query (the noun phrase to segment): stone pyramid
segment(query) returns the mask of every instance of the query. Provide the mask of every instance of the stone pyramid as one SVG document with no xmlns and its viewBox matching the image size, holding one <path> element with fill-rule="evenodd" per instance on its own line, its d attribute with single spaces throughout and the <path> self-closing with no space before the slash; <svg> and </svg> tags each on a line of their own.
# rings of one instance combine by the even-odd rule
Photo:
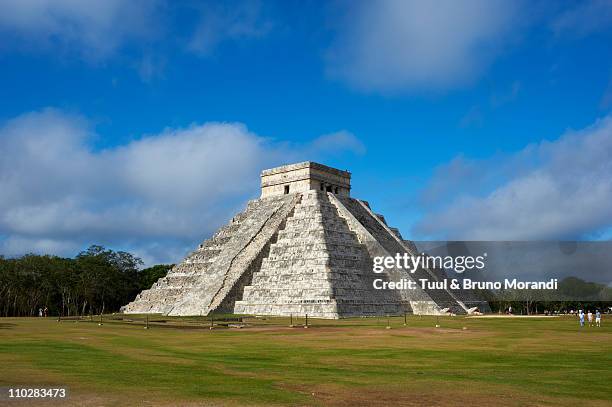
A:
<svg viewBox="0 0 612 407">
<path fill-rule="evenodd" d="M 350 173 L 312 162 L 303 162 L 262 171 L 261 198 L 249 202 L 245 210 L 237 215 L 149 289 L 139 294 L 135 300 L 122 308 L 123 313 L 159 313 L 167 315 L 205 315 L 214 312 L 260 315 L 305 315 L 322 318 L 337 318 L 355 316 L 399 315 L 405 313 L 427 314 L 466 313 L 467 308 L 456 293 L 445 290 L 378 290 L 373 288 L 373 279 L 382 278 L 387 281 L 416 280 L 423 278 L 439 280 L 444 276 L 439 270 L 419 269 L 413 274 L 401 269 L 390 269 L 381 275 L 372 273 L 372 259 L 376 256 L 393 256 L 397 253 L 419 254 L 411 242 L 403 241 L 397 229 L 388 227 L 383 216 L 374 213 L 367 202 L 350 197 Z"/>
</svg>

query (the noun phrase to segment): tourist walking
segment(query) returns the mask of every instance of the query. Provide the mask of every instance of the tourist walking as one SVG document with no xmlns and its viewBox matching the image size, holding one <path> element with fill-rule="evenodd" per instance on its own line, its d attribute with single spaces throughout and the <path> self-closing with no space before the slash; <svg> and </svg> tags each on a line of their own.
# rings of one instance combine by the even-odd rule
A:
<svg viewBox="0 0 612 407">
<path fill-rule="evenodd" d="M 583 327 L 584 325 L 585 320 L 585 316 L 583 310 L 580 310 L 579 312 L 579 316 L 580 326 Z"/>
<path fill-rule="evenodd" d="M 593 313 L 589 310 L 587 315 L 589 326 L 590 327 L 592 327 L 593 323 Z"/>
</svg>

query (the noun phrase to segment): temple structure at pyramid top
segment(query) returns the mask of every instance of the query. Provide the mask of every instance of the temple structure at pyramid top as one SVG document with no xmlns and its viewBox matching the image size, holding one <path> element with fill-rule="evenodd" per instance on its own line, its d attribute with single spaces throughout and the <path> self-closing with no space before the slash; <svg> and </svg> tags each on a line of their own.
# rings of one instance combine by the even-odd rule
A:
<svg viewBox="0 0 612 407">
<path fill-rule="evenodd" d="M 350 172 L 340 170 L 310 161 L 282 166 L 262 171 L 261 176 L 261 197 L 264 198 L 272 196 L 294 193 L 302 193 L 311 190 L 318 190 L 344 196 L 350 196 L 351 185 L 350 184 L 351 176 Z"/>
<path fill-rule="evenodd" d="M 245 210 L 235 216 L 149 289 L 144 291 L 122 309 L 123 313 L 160 313 L 168 315 L 206 315 L 213 312 L 259 315 L 306 315 L 323 318 L 336 318 L 356 316 L 400 315 L 406 313 L 424 314 L 465 313 L 475 306 L 487 310 L 488 304 L 464 293 L 443 289 L 412 289 L 392 290 L 375 288 L 375 281 L 396 282 L 425 279 L 438 281 L 446 277 L 443 270 L 421 268 L 413 272 L 398 268 L 390 268 L 380 275 L 372 272 L 373 259 L 380 256 L 419 255 L 413 242 L 403 240 L 398 230 L 388 226 L 383 215 L 374 213 L 367 202 L 351 197 L 351 173 L 309 161 L 264 170 L 261 174 L 261 197 L 248 203 Z"/>
</svg>

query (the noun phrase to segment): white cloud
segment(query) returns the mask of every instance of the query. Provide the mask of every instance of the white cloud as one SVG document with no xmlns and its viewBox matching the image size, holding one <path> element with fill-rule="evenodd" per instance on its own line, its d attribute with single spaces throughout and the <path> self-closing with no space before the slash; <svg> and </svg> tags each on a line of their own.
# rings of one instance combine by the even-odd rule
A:
<svg viewBox="0 0 612 407">
<path fill-rule="evenodd" d="M 47 110 L 25 114 L 9 121 L 0 130 L 0 238 L 0 254 L 17 255 L 32 251 L 68 255 L 90 244 L 99 243 L 123 249 L 131 249 L 150 261 L 178 261 L 184 253 L 243 208 L 246 200 L 258 196 L 259 171 L 264 168 L 296 160 L 329 158 L 336 154 L 362 152 L 364 146 L 350 133 L 340 132 L 317 139 L 309 144 L 301 145 L 278 142 L 258 136 L 239 123 L 208 123 L 181 129 L 168 129 L 158 134 L 145 136 L 128 144 L 100 151 L 93 151 L 88 145 L 95 135 L 84 118 L 69 115 L 57 110 Z M 334 149 L 327 148 L 331 139 Z"/>
<path fill-rule="evenodd" d="M 310 148 L 313 150 L 313 154 L 318 154 L 326 151 L 347 150 L 353 152 L 354 154 L 361 155 L 365 154 L 366 148 L 364 144 L 356 137 L 352 133 L 345 131 L 341 131 L 339 132 L 323 135 L 312 141 Z"/>
<path fill-rule="evenodd" d="M 212 3 L 203 5 L 199 11 L 200 18 L 193 35 L 188 45 L 189 50 L 203 56 L 210 55 L 221 42 L 228 41 L 240 41 L 264 37 L 272 29 L 272 22 L 264 15 L 263 4 L 258 0 L 224 3 Z"/>
<path fill-rule="evenodd" d="M 90 60 L 102 60 L 113 54 L 119 47 L 131 41 L 150 37 L 153 33 L 155 17 L 160 2 L 139 0 L 126 1 L 118 0 L 93 0 L 89 1 L 71 0 L 0 0 L 0 33 L 4 33 L 6 42 L 12 42 L 21 49 L 24 44 L 37 48 L 45 48 L 55 52 L 76 52 Z"/>
<path fill-rule="evenodd" d="M 612 3 L 608 0 L 592 0 L 578 2 L 572 7 L 558 14 L 553 20 L 550 27 L 557 36 L 566 35 L 570 35 L 578 37 L 583 37 L 599 31 L 608 30 L 612 28 Z"/>
<path fill-rule="evenodd" d="M 494 0 L 444 1 L 381 0 L 377 1 L 348 2 L 347 12 L 338 27 L 338 36 L 329 55 L 330 73 L 363 90 L 388 92 L 434 90 L 444 90 L 466 84 L 478 77 L 507 44 L 526 19 L 519 11 L 520 3 Z"/>
<path fill-rule="evenodd" d="M 241 0 L 229 3 L 206 2 L 177 5 L 158 0 L 88 0 L 0 0 L 0 50 L 45 52 L 57 56 L 77 56 L 94 63 L 104 62 L 126 50 L 122 55 L 124 61 L 135 68 L 144 82 L 163 76 L 168 56 L 167 49 L 178 47 L 195 54 L 210 56 L 221 43 L 263 38 L 270 31 L 272 24 L 262 3 L 254 0 Z M 194 16 L 194 22 L 188 21 L 186 27 L 182 27 L 186 22 L 178 17 L 182 13 Z M 186 38 L 182 33 L 190 30 L 194 32 Z"/>
<path fill-rule="evenodd" d="M 553 142 L 546 141 L 529 146 L 520 152 L 506 157 L 498 157 L 485 161 L 471 161 L 459 158 L 439 170 L 423 194 L 426 203 L 431 209 L 415 227 L 415 232 L 422 236 L 446 239 L 497 240 L 580 238 L 594 237 L 612 227 L 612 136 L 612 117 L 607 117 L 580 131 L 567 133 Z M 434 200 L 440 204 L 432 206 Z"/>
<path fill-rule="evenodd" d="M 44 239 L 46 238 L 35 239 L 18 236 L 11 236 L 4 240 L 1 245 L 2 251 L 0 255 L 10 256 L 15 255 L 20 255 L 26 253 L 78 253 L 83 247 L 77 243 L 79 242 L 53 239 Z"/>
<path fill-rule="evenodd" d="M 496 91 L 491 95 L 490 104 L 492 108 L 498 108 L 501 106 L 514 101 L 517 99 L 521 91 L 522 85 L 520 81 L 516 80 L 512 82 L 509 88 Z"/>
<path fill-rule="evenodd" d="M 607 109 L 612 107 L 612 80 L 611 78 L 601 98 L 600 103 L 600 108 L 603 109 Z"/>
</svg>

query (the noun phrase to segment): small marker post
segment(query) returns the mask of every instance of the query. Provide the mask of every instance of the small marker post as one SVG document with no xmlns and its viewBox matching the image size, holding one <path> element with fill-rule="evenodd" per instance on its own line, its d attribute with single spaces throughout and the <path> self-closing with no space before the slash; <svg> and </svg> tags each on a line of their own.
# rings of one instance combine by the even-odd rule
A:
<svg viewBox="0 0 612 407">
<path fill-rule="evenodd" d="M 146 318 L 146 322 L 145 329 L 147 329 L 148 331 L 149 327 L 149 316 L 147 313 Z"/>
<path fill-rule="evenodd" d="M 407 326 L 407 321 L 406 312 L 404 312 L 404 326 Z"/>
<path fill-rule="evenodd" d="M 386 329 L 391 329 L 390 324 L 390 322 L 389 315 L 386 316 L 387 320 L 387 324 Z"/>
</svg>

